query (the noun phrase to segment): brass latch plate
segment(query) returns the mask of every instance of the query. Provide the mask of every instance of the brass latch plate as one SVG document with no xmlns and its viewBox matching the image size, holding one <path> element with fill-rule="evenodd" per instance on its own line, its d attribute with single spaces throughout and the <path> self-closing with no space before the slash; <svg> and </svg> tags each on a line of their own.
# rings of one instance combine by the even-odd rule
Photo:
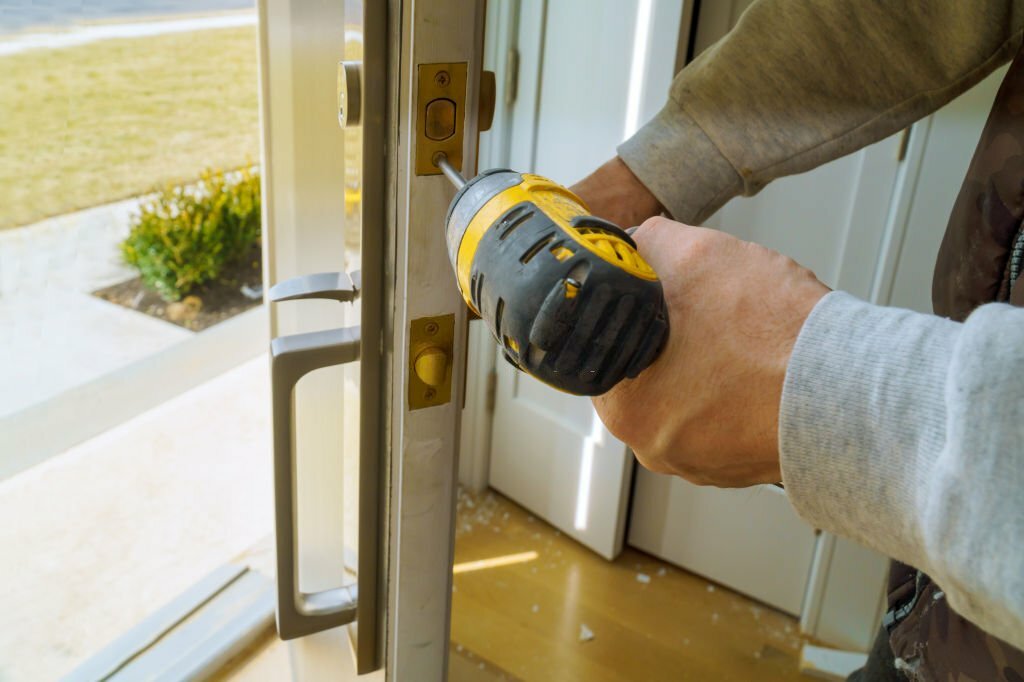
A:
<svg viewBox="0 0 1024 682">
<path fill-rule="evenodd" d="M 408 389 L 409 409 L 413 410 L 446 404 L 451 400 L 452 376 L 452 361 L 454 350 L 454 314 L 421 318 L 410 321 L 408 367 Z"/>
<path fill-rule="evenodd" d="M 432 161 L 435 154 L 444 153 L 455 168 L 461 169 L 462 165 L 467 86 L 467 63 L 453 63 L 423 64 L 418 66 L 415 164 L 417 175 L 434 175 L 442 173 Z"/>
</svg>

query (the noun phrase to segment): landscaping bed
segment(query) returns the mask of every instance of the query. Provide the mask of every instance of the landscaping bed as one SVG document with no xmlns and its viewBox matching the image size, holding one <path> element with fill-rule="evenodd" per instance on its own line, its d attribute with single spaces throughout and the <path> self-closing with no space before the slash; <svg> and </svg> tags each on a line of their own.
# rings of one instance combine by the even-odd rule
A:
<svg viewBox="0 0 1024 682">
<path fill-rule="evenodd" d="M 95 296 L 124 307 L 164 320 L 193 331 L 200 331 L 257 306 L 262 303 L 261 289 L 262 283 L 261 252 L 256 247 L 252 252 L 225 270 L 218 280 L 197 286 L 190 294 L 175 302 L 169 302 L 144 285 L 141 278 L 137 277 L 93 292 Z"/>
</svg>

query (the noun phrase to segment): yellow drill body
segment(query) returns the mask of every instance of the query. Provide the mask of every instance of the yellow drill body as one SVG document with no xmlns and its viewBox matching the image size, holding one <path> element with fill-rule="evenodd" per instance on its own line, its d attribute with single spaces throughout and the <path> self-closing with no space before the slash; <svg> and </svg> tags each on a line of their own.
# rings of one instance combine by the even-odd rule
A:
<svg viewBox="0 0 1024 682">
<path fill-rule="evenodd" d="M 619 227 L 590 215 L 586 205 L 568 189 L 543 177 L 504 170 L 487 171 L 467 182 L 444 161 L 440 163 L 445 173 L 459 188 L 446 217 L 446 240 L 460 291 L 467 304 L 486 322 L 509 363 L 554 387 L 573 394 L 596 395 L 605 392 L 624 378 L 635 376 L 655 360 L 667 337 L 668 325 L 660 280 L 638 252 L 632 239 Z"/>
</svg>

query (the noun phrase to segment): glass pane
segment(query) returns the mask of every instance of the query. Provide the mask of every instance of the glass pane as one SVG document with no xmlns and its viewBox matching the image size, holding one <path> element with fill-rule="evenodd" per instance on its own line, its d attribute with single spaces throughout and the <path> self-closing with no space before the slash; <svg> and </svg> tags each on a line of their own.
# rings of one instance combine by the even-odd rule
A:
<svg viewBox="0 0 1024 682">
<path fill-rule="evenodd" d="M 0 680 L 41 680 L 61 677 L 215 569 L 233 561 L 273 574 L 267 312 L 262 297 L 257 13 L 254 0 L 104 0 L 88 3 L 59 0 L 45 3 L 8 3 L 0 13 L 0 513 L 0 612 Z"/>
</svg>

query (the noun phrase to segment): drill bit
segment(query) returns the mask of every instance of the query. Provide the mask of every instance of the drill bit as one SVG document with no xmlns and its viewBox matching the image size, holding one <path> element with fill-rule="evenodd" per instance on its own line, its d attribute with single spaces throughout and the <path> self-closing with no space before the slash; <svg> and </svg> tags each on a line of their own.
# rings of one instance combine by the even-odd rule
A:
<svg viewBox="0 0 1024 682">
<path fill-rule="evenodd" d="M 452 166 L 447 157 L 443 152 L 439 152 L 432 159 L 434 163 L 452 183 L 457 189 L 461 189 L 467 182 L 465 178 Z"/>
</svg>

